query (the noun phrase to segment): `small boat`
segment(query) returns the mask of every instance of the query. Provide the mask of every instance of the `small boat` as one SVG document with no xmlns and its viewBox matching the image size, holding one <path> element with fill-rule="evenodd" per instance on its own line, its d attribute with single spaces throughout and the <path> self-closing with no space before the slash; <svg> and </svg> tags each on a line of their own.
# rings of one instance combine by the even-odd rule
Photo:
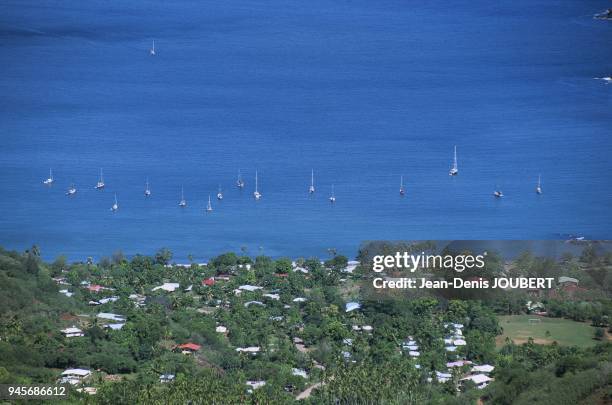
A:
<svg viewBox="0 0 612 405">
<path fill-rule="evenodd" d="M 457 148 L 455 144 L 454 151 L 454 155 L 453 164 L 449 172 L 449 174 L 450 176 L 454 176 L 458 174 L 457 152 Z"/>
<path fill-rule="evenodd" d="M 262 196 L 262 195 L 258 190 L 258 173 L 256 169 L 255 178 L 255 190 L 253 194 L 254 198 L 257 200 L 259 200 Z"/>
<path fill-rule="evenodd" d="M 151 196 L 151 191 L 149 185 L 148 179 L 147 178 L 144 193 L 145 197 L 147 197 Z"/>
<path fill-rule="evenodd" d="M 493 194 L 496 198 L 500 198 L 504 196 L 503 192 L 498 188 L 500 187 L 497 187 Z"/>
<path fill-rule="evenodd" d="M 149 51 L 151 56 L 155 56 L 156 55 L 155 46 L 155 42 L 153 39 L 152 44 L 152 46 Z"/>
<path fill-rule="evenodd" d="M 238 174 L 238 178 L 236 182 L 237 187 L 241 189 L 243 189 L 245 185 L 245 184 L 243 180 L 241 175 L 241 171 L 239 169 Z"/>
<path fill-rule="evenodd" d="M 181 191 L 181 199 L 179 203 L 179 206 L 182 207 L 186 207 L 187 205 L 186 201 L 184 197 L 184 190 L 182 186 Z"/>
<path fill-rule="evenodd" d="M 103 172 L 101 168 L 100 170 L 100 176 L 98 181 L 95 187 L 95 189 L 100 190 L 104 188 L 105 186 L 105 184 L 103 178 Z"/>
<path fill-rule="evenodd" d="M 400 186 L 399 193 L 401 196 L 405 195 L 405 191 L 403 183 L 403 174 L 400 178 Z"/>
<path fill-rule="evenodd" d="M 119 207 L 118 205 L 117 198 L 117 197 L 115 193 L 114 199 L 114 203 L 111 208 L 111 211 L 115 212 L 116 211 L 117 211 Z"/>
<path fill-rule="evenodd" d="M 541 175 L 538 176 L 538 181 L 536 189 L 536 193 L 538 194 L 542 194 L 541 179 Z"/>
<path fill-rule="evenodd" d="M 312 168 L 311 173 L 311 183 L 309 187 L 309 193 L 312 194 L 315 192 L 314 179 L 314 171 Z"/>
<path fill-rule="evenodd" d="M 76 186 L 75 188 L 74 184 L 71 184 L 71 185 L 66 192 L 65 195 L 70 196 L 75 195 L 77 191 Z"/>
<path fill-rule="evenodd" d="M 43 184 L 47 185 L 51 185 L 54 181 L 53 175 L 52 173 L 52 169 L 50 169 L 49 172 L 49 176 L 45 181 L 44 179 Z"/>
<path fill-rule="evenodd" d="M 213 210 L 212 206 L 211 201 L 210 195 L 209 194 L 208 203 L 206 209 L 207 212 L 212 212 Z"/>
<path fill-rule="evenodd" d="M 332 204 L 336 202 L 336 199 L 334 190 L 334 186 L 332 183 L 332 192 L 330 198 L 329 196 L 329 200 Z"/>
<path fill-rule="evenodd" d="M 223 195 L 220 184 L 218 190 L 217 196 L 216 194 L 218 200 L 222 200 L 223 199 Z"/>
</svg>

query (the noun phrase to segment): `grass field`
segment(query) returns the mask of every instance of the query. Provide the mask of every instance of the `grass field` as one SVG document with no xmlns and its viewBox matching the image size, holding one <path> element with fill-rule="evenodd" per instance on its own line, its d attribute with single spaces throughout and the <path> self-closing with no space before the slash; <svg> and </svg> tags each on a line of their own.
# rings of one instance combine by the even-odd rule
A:
<svg viewBox="0 0 612 405">
<path fill-rule="evenodd" d="M 531 315 L 515 315 L 511 316 L 499 316 L 499 323 L 503 330 L 503 334 L 497 337 L 496 342 L 498 346 L 503 345 L 507 336 L 517 344 L 525 343 L 531 336 L 537 344 L 549 344 L 555 341 L 560 345 L 586 347 L 595 345 L 598 341 L 593 339 L 595 328 L 586 323 L 577 322 L 565 319 L 540 317 Z M 541 319 L 538 323 L 529 322 L 529 319 Z"/>
</svg>

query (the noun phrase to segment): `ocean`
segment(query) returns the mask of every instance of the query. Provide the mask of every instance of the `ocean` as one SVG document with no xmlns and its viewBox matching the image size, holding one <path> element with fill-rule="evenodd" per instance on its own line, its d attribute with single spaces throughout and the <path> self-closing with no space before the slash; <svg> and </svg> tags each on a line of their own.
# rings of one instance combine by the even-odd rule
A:
<svg viewBox="0 0 612 405">
<path fill-rule="evenodd" d="M 46 259 L 65 254 L 70 260 L 98 259 L 114 252 L 151 254 L 163 246 L 172 250 L 176 261 L 205 260 L 226 251 L 294 257 L 328 257 L 331 250 L 354 257 L 361 241 L 387 239 L 556 239 L 568 233 L 594 239 L 612 239 L 612 86 L 594 78 L 612 75 L 612 22 L 592 19 L 593 14 L 609 6 L 609 1 L 505 1 L 295 1 L 39 1 L 19 0 L 0 3 L 0 246 L 21 251 L 36 243 Z M 448 176 L 455 144 L 458 150 L 459 176 Z M 100 168 L 104 168 L 105 190 L 94 190 Z M 259 174 L 260 202 L 253 199 L 255 169 Z M 308 196 L 311 168 L 315 171 L 316 194 Z M 234 185 L 240 169 L 247 185 L 242 192 Z M 79 191 L 71 199 L 63 194 L 72 182 Z M 542 177 L 543 195 L 534 193 L 539 173 Z M 177 207 L 183 186 L 188 208 Z M 55 185 L 42 185 L 52 167 Z M 404 176 L 406 195 L 399 197 L 400 175 Z M 225 194 L 222 202 L 214 198 L 220 184 Z M 147 177 L 153 196 L 142 195 Z M 506 197 L 496 200 L 491 194 L 498 187 Z M 204 212 L 209 194 L 215 211 Z M 119 211 L 109 211 L 116 193 Z M 336 204 L 327 201 L 334 184 Z M 148 54 L 155 39 L 156 56 Z"/>
</svg>

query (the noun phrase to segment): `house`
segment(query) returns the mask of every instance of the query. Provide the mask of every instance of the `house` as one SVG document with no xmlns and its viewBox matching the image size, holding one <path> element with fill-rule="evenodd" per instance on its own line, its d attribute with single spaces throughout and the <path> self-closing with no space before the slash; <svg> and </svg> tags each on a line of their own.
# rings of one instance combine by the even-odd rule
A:
<svg viewBox="0 0 612 405">
<path fill-rule="evenodd" d="M 202 280 L 202 285 L 205 286 L 213 286 L 215 283 L 215 279 L 211 277 L 212 278 L 209 278 Z"/>
<path fill-rule="evenodd" d="M 67 338 L 70 337 L 80 337 L 84 336 L 84 332 L 80 329 L 73 325 L 74 326 L 64 329 L 60 330 Z"/>
<path fill-rule="evenodd" d="M 292 300 L 293 302 L 297 302 L 299 303 L 307 301 L 307 299 L 303 297 L 297 297 Z"/>
<path fill-rule="evenodd" d="M 104 298 L 98 300 L 99 303 L 101 304 L 105 304 L 110 302 L 114 302 L 120 299 L 118 298 L 120 297 L 114 296 L 110 297 Z"/>
<path fill-rule="evenodd" d="M 235 350 L 238 352 L 250 353 L 253 355 L 254 355 L 260 351 L 260 347 L 247 347 L 245 348 L 236 348 Z"/>
<path fill-rule="evenodd" d="M 105 329 L 106 328 L 113 330 L 121 330 L 125 324 L 126 323 L 112 323 L 114 324 L 109 324 L 105 325 Z"/>
<path fill-rule="evenodd" d="M 292 375 L 297 376 L 299 376 L 305 378 L 305 379 L 308 378 L 308 375 L 306 371 L 302 369 L 294 368 L 292 368 Z"/>
<path fill-rule="evenodd" d="M 454 345 L 457 346 L 463 346 L 467 345 L 467 342 L 463 339 L 455 339 L 453 342 Z"/>
<path fill-rule="evenodd" d="M 67 369 L 63 371 L 60 378 L 58 382 L 61 384 L 65 384 L 67 383 L 72 385 L 76 385 L 80 383 L 91 375 L 91 371 L 87 369 L 82 369 L 76 368 L 74 369 Z"/>
<path fill-rule="evenodd" d="M 266 297 L 274 300 L 278 300 L 280 299 L 280 295 L 276 294 L 272 294 L 268 293 L 267 294 L 263 294 L 263 297 Z"/>
<path fill-rule="evenodd" d="M 352 274 L 353 272 L 360 263 L 359 261 L 348 261 L 347 266 L 347 267 L 342 270 L 343 273 L 347 273 Z"/>
<path fill-rule="evenodd" d="M 117 322 L 125 322 L 126 318 L 124 316 L 112 313 L 106 313 L 102 312 L 97 314 L 97 317 L 101 319 L 114 321 Z"/>
<path fill-rule="evenodd" d="M 297 266 L 292 270 L 295 272 L 299 272 L 304 274 L 308 274 L 309 272 L 306 268 L 298 266 Z"/>
<path fill-rule="evenodd" d="M 260 388 L 266 385 L 266 381 L 260 381 L 248 380 L 247 382 L 246 380 L 246 385 L 250 386 L 253 390 L 256 389 Z"/>
<path fill-rule="evenodd" d="M 228 332 L 228 331 L 227 327 L 223 326 L 217 326 L 215 330 L 218 333 L 224 333 L 224 334 Z"/>
<path fill-rule="evenodd" d="M 354 310 L 362 308 L 361 307 L 361 305 L 357 302 L 348 302 L 347 304 L 346 302 L 346 308 L 345 310 L 346 312 L 350 312 Z"/>
<path fill-rule="evenodd" d="M 436 377 L 437 381 L 443 383 L 451 379 L 452 378 L 452 374 L 450 373 L 445 373 L 437 371 L 436 372 Z"/>
<path fill-rule="evenodd" d="M 565 284 L 573 284 L 577 285 L 579 284 L 579 280 L 578 279 L 564 276 L 562 276 L 558 278 L 558 283 L 562 285 Z"/>
<path fill-rule="evenodd" d="M 107 288 L 100 285 L 94 284 L 87 286 L 87 288 L 90 292 L 94 292 L 97 293 L 103 290 L 106 290 Z"/>
<path fill-rule="evenodd" d="M 176 283 L 170 282 L 168 283 L 164 283 L 160 286 L 155 287 L 151 290 L 153 291 L 160 290 L 160 289 L 165 291 L 168 292 L 173 292 L 177 289 L 179 288 L 179 283 Z"/>
<path fill-rule="evenodd" d="M 175 377 L 175 375 L 173 374 L 163 374 L 159 376 L 160 383 L 168 383 L 174 381 Z"/>
<path fill-rule="evenodd" d="M 466 365 L 471 365 L 472 363 L 471 361 L 465 360 L 457 360 L 459 361 L 449 362 L 446 365 L 447 369 L 448 368 L 462 367 Z"/>
<path fill-rule="evenodd" d="M 409 355 L 412 357 L 418 357 L 420 356 L 420 352 L 418 351 L 411 350 L 410 352 L 409 350 Z"/>
<path fill-rule="evenodd" d="M 237 288 L 240 290 L 253 292 L 258 290 L 263 289 L 263 287 L 250 285 L 242 285 Z"/>
<path fill-rule="evenodd" d="M 479 373 L 488 374 L 492 372 L 495 368 L 494 366 L 487 364 L 482 365 L 474 366 L 471 371 L 474 373 Z"/>
<path fill-rule="evenodd" d="M 77 388 L 76 391 L 82 393 L 82 392 L 86 393 L 90 395 L 94 395 L 97 394 L 97 388 L 95 387 L 84 387 L 82 388 Z"/>
<path fill-rule="evenodd" d="M 245 307 L 248 307 L 252 305 L 264 306 L 266 305 L 262 302 L 258 301 L 249 301 L 244 304 Z"/>
<path fill-rule="evenodd" d="M 192 354 L 200 350 L 201 346 L 197 344 L 193 343 L 186 343 L 179 345 L 175 346 L 175 349 L 180 349 L 181 353 L 187 355 Z"/>
<path fill-rule="evenodd" d="M 219 274 L 214 277 L 215 281 L 230 281 L 231 276 L 228 274 Z"/>
<path fill-rule="evenodd" d="M 466 377 L 462 378 L 461 381 L 471 381 L 475 384 L 477 388 L 482 389 L 486 387 L 489 383 L 491 381 L 493 381 L 493 379 L 483 374 L 476 374 Z"/>
<path fill-rule="evenodd" d="M 146 296 L 138 294 L 130 294 L 128 298 L 133 301 L 136 305 L 137 306 L 141 307 L 145 305 L 146 297 Z"/>
<path fill-rule="evenodd" d="M 57 284 L 62 285 L 66 285 L 70 286 L 71 284 L 63 277 L 55 277 L 57 278 L 53 278 L 53 279 Z"/>
</svg>

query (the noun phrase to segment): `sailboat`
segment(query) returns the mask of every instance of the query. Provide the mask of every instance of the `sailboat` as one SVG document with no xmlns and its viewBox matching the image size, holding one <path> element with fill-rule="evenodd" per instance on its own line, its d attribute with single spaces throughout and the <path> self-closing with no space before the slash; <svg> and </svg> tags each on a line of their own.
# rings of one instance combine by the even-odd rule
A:
<svg viewBox="0 0 612 405">
<path fill-rule="evenodd" d="M 219 186 L 217 196 L 218 201 L 223 199 L 223 195 L 220 184 Z"/>
<path fill-rule="evenodd" d="M 458 174 L 457 152 L 457 148 L 455 144 L 454 150 L 454 154 L 453 165 L 449 172 L 450 177 L 451 176 L 454 176 Z"/>
<path fill-rule="evenodd" d="M 105 184 L 103 178 L 103 172 L 101 168 L 100 171 L 100 177 L 95 187 L 95 189 L 100 190 L 104 188 L 105 186 Z"/>
<path fill-rule="evenodd" d="M 258 173 L 256 169 L 255 178 L 255 190 L 253 194 L 255 199 L 258 200 L 262 197 L 261 193 L 258 190 Z"/>
<path fill-rule="evenodd" d="M 502 192 L 498 186 L 497 185 L 496 189 L 493 194 L 496 198 L 500 198 L 504 196 L 503 192 Z"/>
<path fill-rule="evenodd" d="M 538 194 L 542 194 L 541 179 L 541 175 L 538 176 L 538 181 L 536 189 L 536 193 Z"/>
<path fill-rule="evenodd" d="M 43 184 L 47 185 L 51 185 L 54 181 L 53 174 L 52 175 L 52 170 L 50 167 L 49 173 L 49 177 L 47 179 L 43 181 Z"/>
<path fill-rule="evenodd" d="M 207 212 L 212 212 L 213 210 L 211 203 L 211 198 L 209 194 L 208 203 L 206 209 Z"/>
<path fill-rule="evenodd" d="M 181 199 L 179 203 L 179 206 L 182 207 L 186 207 L 187 205 L 186 201 L 184 197 L 184 190 L 182 186 L 181 189 Z"/>
<path fill-rule="evenodd" d="M 155 42 L 153 39 L 152 43 L 152 47 L 150 49 L 150 54 L 151 56 L 155 56 L 156 55 L 155 46 Z"/>
<path fill-rule="evenodd" d="M 114 199 L 114 203 L 111 208 L 111 211 L 115 212 L 116 211 L 117 211 L 119 207 L 118 205 L 117 198 L 117 197 L 115 193 Z"/>
<path fill-rule="evenodd" d="M 148 178 L 146 181 L 145 189 L 144 193 L 145 197 L 149 197 L 151 195 L 151 191 L 149 185 Z"/>
<path fill-rule="evenodd" d="M 399 193 L 401 196 L 405 195 L 405 191 L 403 183 L 403 176 L 404 175 L 400 176 L 400 186 Z"/>
<path fill-rule="evenodd" d="M 314 169 L 312 169 L 311 172 L 311 183 L 309 189 L 309 193 L 312 194 L 315 192 L 314 181 Z"/>
<path fill-rule="evenodd" d="M 332 183 L 332 192 L 330 198 L 329 196 L 329 200 L 332 204 L 336 202 L 336 199 L 334 190 L 334 186 Z"/>
<path fill-rule="evenodd" d="M 75 195 L 77 191 L 76 186 L 75 188 L 74 184 L 71 184 L 66 193 L 65 194 L 65 195 L 70 196 Z"/>
<path fill-rule="evenodd" d="M 237 187 L 241 189 L 243 189 L 245 185 L 245 184 L 243 180 L 241 175 L 241 171 L 239 169 L 238 174 L 238 178 L 236 182 Z"/>
</svg>

